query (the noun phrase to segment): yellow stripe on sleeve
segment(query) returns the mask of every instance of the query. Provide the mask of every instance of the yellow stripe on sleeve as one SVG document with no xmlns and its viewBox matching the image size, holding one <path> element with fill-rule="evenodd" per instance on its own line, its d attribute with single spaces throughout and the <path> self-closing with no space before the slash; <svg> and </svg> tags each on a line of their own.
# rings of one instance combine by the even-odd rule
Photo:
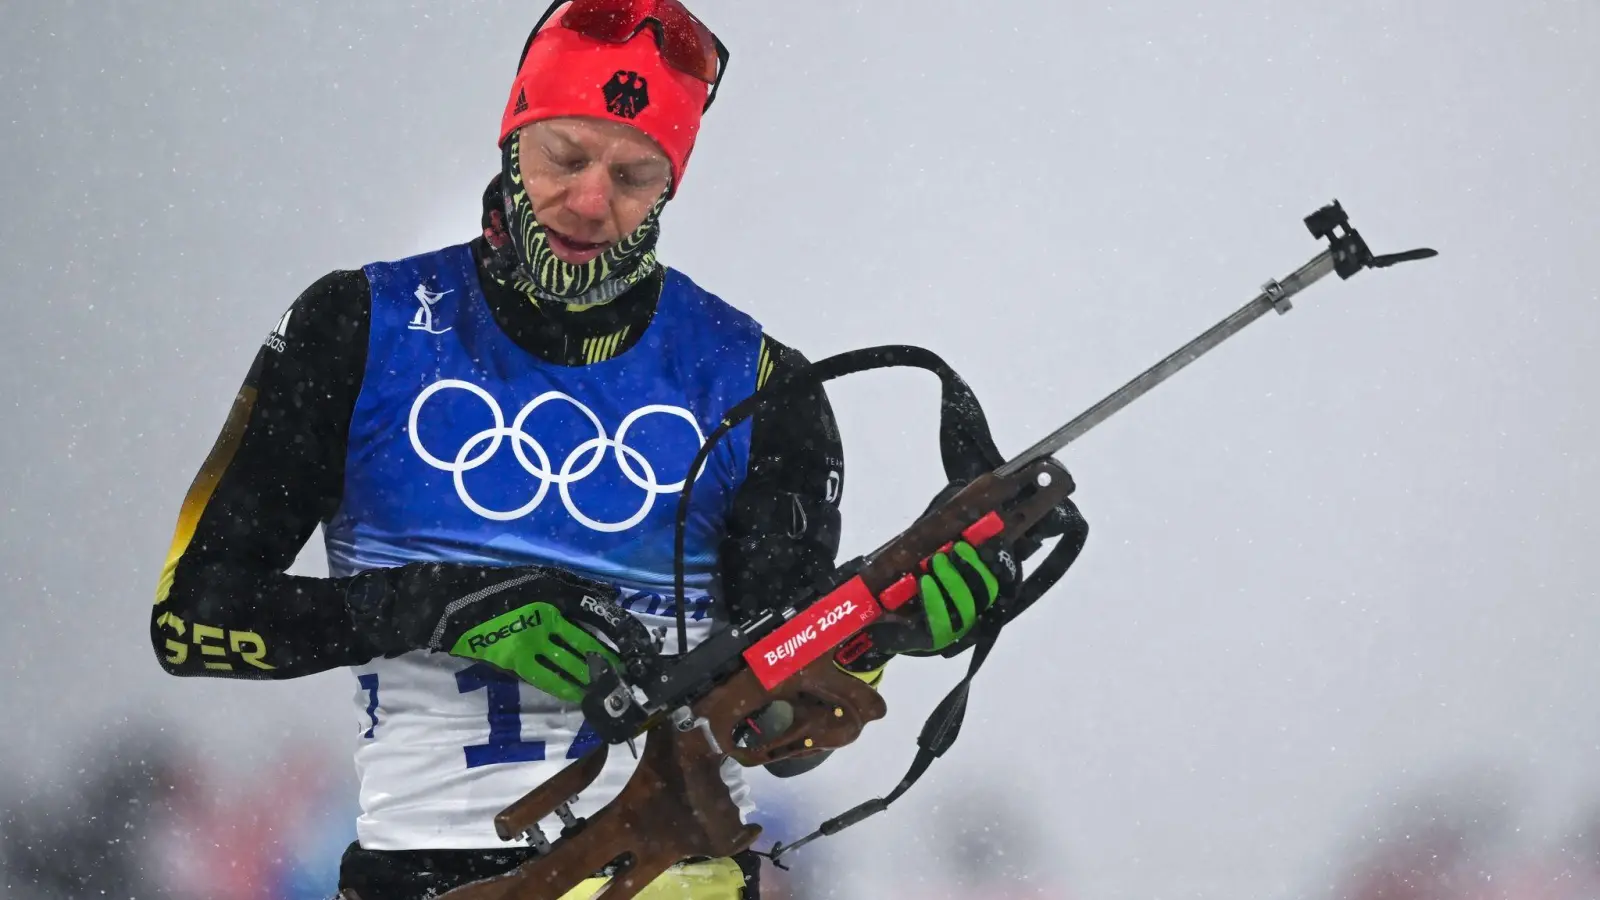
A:
<svg viewBox="0 0 1600 900">
<path fill-rule="evenodd" d="M 257 395 L 254 387 L 243 387 L 234 400 L 221 432 L 191 485 L 180 508 L 177 526 L 158 584 L 155 603 L 159 606 L 169 596 L 177 563 L 192 540 L 201 516 L 223 474 L 236 454 Z"/>
<path fill-rule="evenodd" d="M 760 348 L 758 359 L 758 376 L 756 388 L 758 391 L 763 388 L 771 373 L 774 366 L 769 346 L 765 338 L 763 338 Z"/>
</svg>

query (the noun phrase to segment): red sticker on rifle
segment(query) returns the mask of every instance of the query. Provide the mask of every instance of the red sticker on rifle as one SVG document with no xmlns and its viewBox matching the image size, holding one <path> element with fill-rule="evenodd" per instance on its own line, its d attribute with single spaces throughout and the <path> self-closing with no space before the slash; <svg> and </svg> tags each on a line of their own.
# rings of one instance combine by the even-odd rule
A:
<svg viewBox="0 0 1600 900">
<path fill-rule="evenodd" d="M 861 578 L 856 576 L 744 651 L 744 657 L 764 688 L 770 690 L 792 675 L 836 648 L 852 635 L 879 617 L 883 610 Z"/>
</svg>

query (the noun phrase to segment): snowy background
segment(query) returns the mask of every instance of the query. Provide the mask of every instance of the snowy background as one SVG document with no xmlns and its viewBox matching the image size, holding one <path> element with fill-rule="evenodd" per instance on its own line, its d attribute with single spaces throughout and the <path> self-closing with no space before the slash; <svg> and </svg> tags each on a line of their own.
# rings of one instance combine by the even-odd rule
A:
<svg viewBox="0 0 1600 900">
<path fill-rule="evenodd" d="M 1378 253 L 1433 245 L 1441 258 L 1312 288 L 1286 318 L 1270 316 L 1064 453 L 1093 533 L 1068 580 L 1006 636 L 978 683 L 963 741 L 899 807 L 796 859 L 804 871 L 791 892 L 823 898 L 1594 897 L 1600 865 L 1600 735 L 1595 374 L 1600 305 L 1591 258 L 1600 246 L 1600 6 L 1590 0 L 1133 3 L 696 0 L 695 9 L 733 49 L 731 70 L 665 224 L 664 257 L 813 357 L 874 343 L 920 342 L 942 353 L 975 385 L 1008 452 L 1030 443 L 1319 252 L 1299 220 L 1336 196 Z M 284 684 L 168 679 L 147 644 L 148 609 L 179 505 L 261 340 L 296 294 L 324 273 L 472 238 L 516 55 L 542 2 L 31 2 L 0 5 L 0 351 L 4 389 L 0 783 L 2 896 L 324 897 L 353 812 L 351 678 L 341 672 Z M 876 547 L 938 489 L 934 386 L 922 375 L 880 373 L 833 389 L 847 446 L 846 552 Z M 774 794 L 798 826 L 889 788 L 910 759 L 919 722 L 963 666 L 908 660 L 887 677 L 891 717 L 815 774 Z M 322 573 L 316 541 L 296 571 Z"/>
</svg>

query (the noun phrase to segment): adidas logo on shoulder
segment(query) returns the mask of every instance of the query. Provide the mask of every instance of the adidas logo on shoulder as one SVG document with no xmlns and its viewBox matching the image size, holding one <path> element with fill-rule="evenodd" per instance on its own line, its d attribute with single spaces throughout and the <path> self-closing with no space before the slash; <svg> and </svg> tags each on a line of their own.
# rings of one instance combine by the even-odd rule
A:
<svg viewBox="0 0 1600 900">
<path fill-rule="evenodd" d="M 267 337 L 264 342 L 265 346 L 280 354 L 286 349 L 286 338 L 287 328 L 295 307 L 291 306 L 284 314 L 274 329 Z"/>
</svg>

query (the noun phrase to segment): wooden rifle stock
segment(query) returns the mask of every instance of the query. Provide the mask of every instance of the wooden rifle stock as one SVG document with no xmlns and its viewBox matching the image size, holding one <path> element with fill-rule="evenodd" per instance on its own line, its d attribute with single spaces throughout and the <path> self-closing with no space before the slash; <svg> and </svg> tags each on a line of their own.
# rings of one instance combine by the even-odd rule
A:
<svg viewBox="0 0 1600 900">
<path fill-rule="evenodd" d="M 606 900 L 628 900 L 676 863 L 697 858 L 722 859 L 749 848 L 761 833 L 760 825 L 744 825 L 720 772 L 727 755 L 746 766 L 842 747 L 856 740 L 866 723 L 883 717 L 887 706 L 875 690 L 824 658 L 787 681 L 777 692 L 766 691 L 746 669 L 710 691 L 695 708 L 695 716 L 659 721 L 646 732 L 642 759 L 622 792 L 595 815 L 563 833 L 547 852 L 507 874 L 467 885 L 442 895 L 444 900 L 556 900 L 587 879 L 606 871 L 611 879 L 594 897 Z M 588 787 L 602 771 L 609 747 L 603 744 L 496 816 L 495 826 L 503 840 L 520 837 Z M 779 740 L 748 749 L 733 745 L 735 729 L 764 706 L 780 699 L 793 705 L 796 719 Z"/>
</svg>

